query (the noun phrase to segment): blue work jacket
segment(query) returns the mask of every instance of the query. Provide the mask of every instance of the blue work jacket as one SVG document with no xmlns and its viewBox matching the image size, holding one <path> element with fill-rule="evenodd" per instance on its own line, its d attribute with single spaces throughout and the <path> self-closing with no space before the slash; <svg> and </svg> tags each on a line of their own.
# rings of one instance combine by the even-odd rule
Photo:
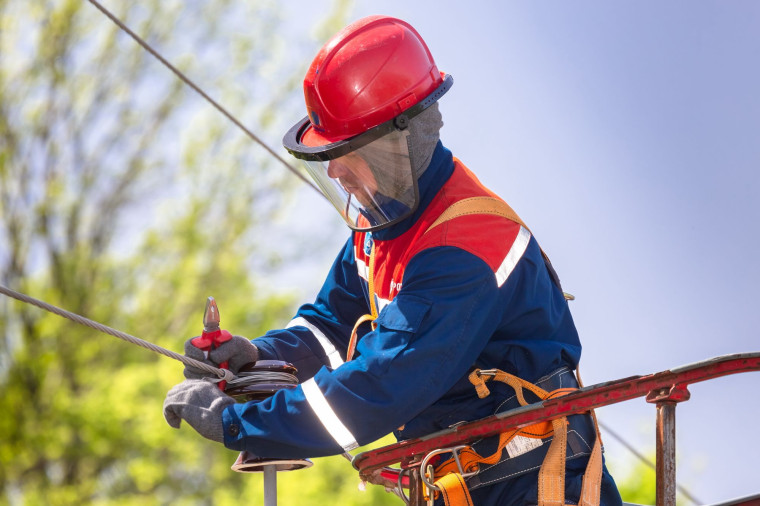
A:
<svg viewBox="0 0 760 506">
<path fill-rule="evenodd" d="M 553 282 L 534 236 L 523 226 L 495 215 L 458 218 L 425 234 L 421 227 L 435 219 L 451 202 L 474 196 L 493 196 L 440 142 L 428 167 L 419 179 L 420 204 L 414 214 L 400 223 L 372 234 L 353 232 L 333 264 L 314 302 L 301 306 L 287 329 L 273 330 L 254 340 L 263 359 L 288 361 L 298 369 L 299 387 L 280 391 L 268 399 L 228 406 L 223 413 L 226 447 L 248 451 L 262 457 L 301 458 L 340 454 L 394 432 L 399 439 L 411 438 L 493 414 L 506 393 L 497 387 L 491 396 L 480 400 L 466 377 L 473 367 L 497 368 L 531 381 L 563 366 L 576 368 L 582 349 L 568 306 L 559 287 Z M 368 324 L 362 325 L 355 358 L 346 363 L 346 350 L 356 319 L 370 312 L 369 297 L 375 297 L 379 313 L 374 331 Z M 375 244 L 375 294 L 368 293 L 368 255 Z"/>
</svg>

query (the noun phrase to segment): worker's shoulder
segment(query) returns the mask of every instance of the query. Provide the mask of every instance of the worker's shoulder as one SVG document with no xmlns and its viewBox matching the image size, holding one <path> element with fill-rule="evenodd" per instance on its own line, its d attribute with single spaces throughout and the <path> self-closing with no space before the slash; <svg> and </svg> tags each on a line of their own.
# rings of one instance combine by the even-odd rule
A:
<svg viewBox="0 0 760 506">
<path fill-rule="evenodd" d="M 415 244 L 414 254 L 431 248 L 447 246 L 454 247 L 464 250 L 480 258 L 493 268 L 497 268 L 517 243 L 529 239 L 530 235 L 520 224 L 500 216 L 484 214 L 469 214 L 456 217 L 438 225 L 426 232 Z"/>
<path fill-rule="evenodd" d="M 413 253 L 440 246 L 453 246 L 469 252 L 482 259 L 493 268 L 497 267 L 512 250 L 516 242 L 524 241 L 531 236 L 515 212 L 497 195 L 483 185 L 471 171 L 455 158 L 455 169 L 451 177 L 441 189 L 418 223 L 417 238 L 414 242 Z"/>
</svg>

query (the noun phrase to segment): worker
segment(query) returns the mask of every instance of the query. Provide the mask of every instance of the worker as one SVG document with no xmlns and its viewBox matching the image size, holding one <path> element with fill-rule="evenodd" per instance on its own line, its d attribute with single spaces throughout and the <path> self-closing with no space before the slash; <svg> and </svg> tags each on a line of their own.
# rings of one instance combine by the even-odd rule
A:
<svg viewBox="0 0 760 506">
<path fill-rule="evenodd" d="M 265 400 L 237 403 L 203 378 L 206 373 L 188 366 L 185 381 L 169 391 L 163 408 L 168 422 L 177 428 L 183 418 L 202 435 L 235 450 L 245 450 L 260 457 L 303 458 L 342 454 L 393 432 L 399 440 L 414 438 L 520 406 L 512 386 L 489 383 L 490 394 L 480 399 L 469 376 L 476 369 L 498 369 L 549 391 L 578 387 L 574 373 L 581 355 L 581 344 L 557 275 L 530 230 L 443 145 L 438 135 L 443 124 L 437 101 L 452 88 L 453 78 L 439 71 L 425 42 L 411 25 L 393 17 L 371 16 L 352 23 L 332 37 L 316 55 L 303 82 L 308 115 L 285 134 L 284 147 L 305 164 L 306 169 L 352 231 L 313 302 L 301 306 L 287 328 L 270 331 L 253 341 L 237 336 L 206 355 L 187 341 L 186 355 L 217 365 L 228 360 L 232 373 L 245 363 L 263 359 L 287 361 L 298 369 L 299 386 L 281 390 Z M 538 474 L 550 440 L 523 436 L 504 449 L 494 448 L 499 438 L 487 438 L 472 446 L 482 455 L 502 451 L 499 461 L 465 480 L 474 505 L 539 504 Z M 569 504 L 578 504 L 585 469 L 597 435 L 590 415 L 570 416 L 563 496 Z M 614 481 L 604 467 L 596 495 L 604 506 L 622 504 Z M 530 403 L 541 399 L 527 392 Z"/>
</svg>

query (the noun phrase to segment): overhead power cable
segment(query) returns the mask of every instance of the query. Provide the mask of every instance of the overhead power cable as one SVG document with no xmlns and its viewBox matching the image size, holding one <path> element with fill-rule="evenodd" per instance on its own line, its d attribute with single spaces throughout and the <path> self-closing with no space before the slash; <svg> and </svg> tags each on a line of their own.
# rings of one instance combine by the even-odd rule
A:
<svg viewBox="0 0 760 506">
<path fill-rule="evenodd" d="M 79 315 L 47 303 L 4 286 L 0 284 L 0 293 L 25 303 L 30 304 L 80 324 L 97 330 L 179 361 L 189 366 L 197 368 L 210 373 L 226 381 L 234 380 L 235 376 L 229 370 L 221 369 L 161 347 L 139 338 L 112 328 Z"/>
<path fill-rule="evenodd" d="M 212 98 L 189 78 L 172 64 L 142 38 L 134 32 L 112 13 L 96 0 L 90 0 L 88 1 L 115 23 L 119 28 L 127 34 L 177 76 L 181 80 L 195 91 L 252 139 L 276 159 L 283 164 L 286 168 L 323 197 L 322 193 L 315 185 L 271 148 L 225 108 Z"/>
</svg>

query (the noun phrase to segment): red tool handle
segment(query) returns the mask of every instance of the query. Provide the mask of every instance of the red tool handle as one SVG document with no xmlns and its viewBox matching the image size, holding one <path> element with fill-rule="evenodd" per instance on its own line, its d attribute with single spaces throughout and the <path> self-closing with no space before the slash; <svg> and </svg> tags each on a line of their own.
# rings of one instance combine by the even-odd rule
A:
<svg viewBox="0 0 760 506">
<path fill-rule="evenodd" d="M 380 476 L 385 479 L 398 484 L 398 480 L 401 470 L 396 468 L 386 467 L 380 470 Z M 409 488 L 409 474 L 404 474 L 401 478 L 401 486 L 404 488 Z"/>
<path fill-rule="evenodd" d="M 206 358 L 208 358 L 209 352 L 215 349 L 221 344 L 230 340 L 232 336 L 227 330 L 215 329 L 217 330 L 208 331 L 204 330 L 201 335 L 192 339 L 191 344 L 204 352 Z M 227 369 L 228 367 L 228 360 L 218 364 L 218 368 Z M 227 382 L 223 380 L 218 383 L 220 390 L 224 390 Z"/>
</svg>

